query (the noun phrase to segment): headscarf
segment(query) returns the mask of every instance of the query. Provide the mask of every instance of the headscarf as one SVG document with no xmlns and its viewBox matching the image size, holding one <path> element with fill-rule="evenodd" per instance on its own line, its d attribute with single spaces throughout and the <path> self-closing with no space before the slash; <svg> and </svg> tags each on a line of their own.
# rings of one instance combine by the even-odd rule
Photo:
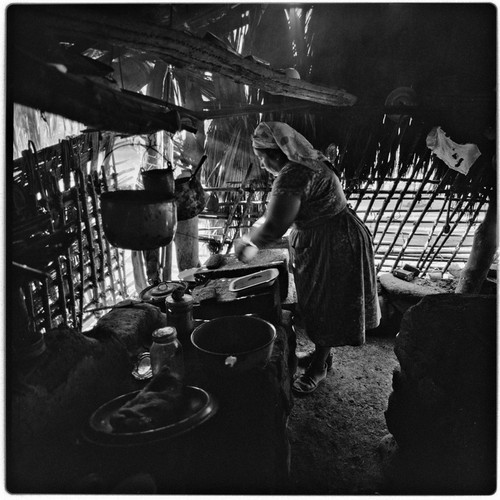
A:
<svg viewBox="0 0 500 500">
<path fill-rule="evenodd" d="M 318 162 L 328 161 L 327 157 L 313 147 L 311 143 L 302 135 L 286 123 L 278 122 L 261 122 L 256 128 L 252 137 L 252 146 L 257 149 L 280 149 L 290 161 L 306 165 L 310 168 L 314 169 L 318 169 Z"/>
</svg>

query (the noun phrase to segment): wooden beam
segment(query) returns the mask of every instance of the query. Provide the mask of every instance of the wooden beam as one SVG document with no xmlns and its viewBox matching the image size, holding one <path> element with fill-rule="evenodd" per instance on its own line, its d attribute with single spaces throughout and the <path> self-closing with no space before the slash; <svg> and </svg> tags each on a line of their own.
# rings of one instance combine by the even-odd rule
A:
<svg viewBox="0 0 500 500">
<path fill-rule="evenodd" d="M 91 41 L 95 44 L 113 45 L 141 51 L 151 54 L 175 66 L 193 68 L 198 70 L 218 73 L 240 84 L 244 84 L 259 88 L 271 94 L 285 96 L 331 106 L 352 106 L 356 101 L 356 97 L 342 89 L 322 87 L 302 80 L 288 78 L 281 73 L 264 64 L 255 61 L 251 58 L 245 58 L 212 40 L 208 41 L 185 32 L 171 29 L 129 17 L 120 17 L 116 10 L 103 9 L 98 5 L 76 5 L 66 6 L 58 5 L 54 7 L 40 6 L 18 7 L 19 29 L 23 27 L 36 26 L 39 32 L 61 41 L 69 42 L 83 38 Z M 23 30 L 18 36 L 23 36 Z"/>
<path fill-rule="evenodd" d="M 214 119 L 270 112 L 297 111 L 303 111 L 315 109 L 316 105 L 305 101 L 297 102 L 298 101 L 258 105 L 239 105 L 227 106 L 223 108 L 218 108 L 198 110 L 189 109 L 149 96 L 134 92 L 122 90 L 123 93 L 145 101 L 148 101 L 172 110 L 177 110 L 182 118 L 189 118 L 202 121 L 208 119 Z"/>
<path fill-rule="evenodd" d="M 8 64 L 9 74 L 7 90 L 10 101 L 57 114 L 99 130 L 109 130 L 126 134 L 147 134 L 162 130 L 173 132 L 181 131 L 180 113 L 165 108 L 154 103 L 146 102 L 127 95 L 103 83 L 99 83 L 82 76 L 66 74 L 52 66 L 48 65 L 21 51 L 14 51 L 14 59 L 22 58 L 23 64 Z"/>
<path fill-rule="evenodd" d="M 304 112 L 313 109 L 315 105 L 307 102 L 296 103 L 279 103 L 263 105 L 232 106 L 219 109 L 205 110 L 197 113 L 201 119 L 217 119 L 229 117 L 272 112 L 296 111 L 300 111 Z"/>
</svg>

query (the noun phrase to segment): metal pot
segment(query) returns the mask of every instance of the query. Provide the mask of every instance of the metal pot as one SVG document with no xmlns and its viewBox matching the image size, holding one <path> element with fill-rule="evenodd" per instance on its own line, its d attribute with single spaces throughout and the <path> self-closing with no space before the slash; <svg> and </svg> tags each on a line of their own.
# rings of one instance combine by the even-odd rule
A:
<svg viewBox="0 0 500 500">
<path fill-rule="evenodd" d="M 100 197 L 103 227 L 106 238 L 113 245 L 120 248 L 135 250 L 145 250 L 159 248 L 168 244 L 172 241 L 177 225 L 176 205 L 174 197 L 160 193 L 138 190 L 120 190 L 102 193 Z"/>
<path fill-rule="evenodd" d="M 276 328 L 270 323 L 260 318 L 249 316 L 224 316 L 209 321 L 197 327 L 191 335 L 191 342 L 197 350 L 204 367 L 208 370 L 220 374 L 231 374 L 245 372 L 250 370 L 263 368 L 269 361 L 276 336 Z"/>
<path fill-rule="evenodd" d="M 206 155 L 203 155 L 197 166 L 189 177 L 178 177 L 175 181 L 175 194 L 177 206 L 177 211 L 178 221 L 187 220 L 196 216 L 204 210 L 207 197 L 202 185 L 198 178 L 196 177 L 207 157 Z"/>
<path fill-rule="evenodd" d="M 164 169 L 141 170 L 142 177 L 145 190 L 160 192 L 171 196 L 175 196 L 175 183 L 171 166 L 170 168 Z"/>
</svg>

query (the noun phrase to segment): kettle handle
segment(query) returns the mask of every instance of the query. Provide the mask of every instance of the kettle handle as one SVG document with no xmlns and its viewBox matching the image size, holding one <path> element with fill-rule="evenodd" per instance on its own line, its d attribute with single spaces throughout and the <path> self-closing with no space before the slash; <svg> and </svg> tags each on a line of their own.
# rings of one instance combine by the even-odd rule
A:
<svg viewBox="0 0 500 500">
<path fill-rule="evenodd" d="M 203 155 L 194 171 L 193 170 L 192 177 L 196 177 L 197 174 L 199 170 L 200 170 L 207 158 L 207 155 Z"/>
</svg>

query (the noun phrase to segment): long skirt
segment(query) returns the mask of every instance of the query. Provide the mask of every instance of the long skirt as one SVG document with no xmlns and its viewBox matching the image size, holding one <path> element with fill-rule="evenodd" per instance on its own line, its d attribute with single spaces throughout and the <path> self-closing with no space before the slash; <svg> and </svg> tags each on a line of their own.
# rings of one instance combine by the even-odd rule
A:
<svg viewBox="0 0 500 500">
<path fill-rule="evenodd" d="M 293 228 L 290 234 L 290 252 L 297 294 L 298 307 L 309 338 L 317 345 L 323 346 L 362 345 L 365 341 L 365 331 L 377 327 L 380 321 L 380 309 L 378 301 L 376 275 L 371 234 L 365 225 L 349 207 L 320 224 L 299 229 Z"/>
</svg>

